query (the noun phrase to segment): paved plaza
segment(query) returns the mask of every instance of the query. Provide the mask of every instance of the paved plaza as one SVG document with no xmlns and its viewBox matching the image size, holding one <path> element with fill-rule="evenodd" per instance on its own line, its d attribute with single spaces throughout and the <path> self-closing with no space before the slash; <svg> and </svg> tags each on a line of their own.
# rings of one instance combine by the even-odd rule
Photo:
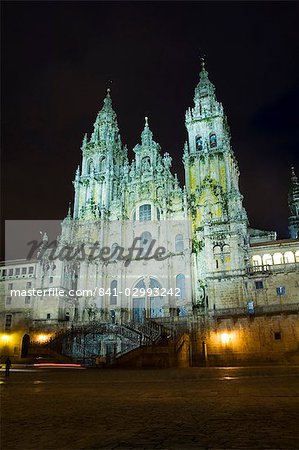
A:
<svg viewBox="0 0 299 450">
<path fill-rule="evenodd" d="M 7 380 L 1 372 L 1 391 L 2 449 L 37 449 L 41 450 L 56 449 L 183 449 L 299 449 L 299 367 L 235 368 L 197 368 L 170 370 L 151 370 L 45 369 L 13 371 Z"/>
</svg>

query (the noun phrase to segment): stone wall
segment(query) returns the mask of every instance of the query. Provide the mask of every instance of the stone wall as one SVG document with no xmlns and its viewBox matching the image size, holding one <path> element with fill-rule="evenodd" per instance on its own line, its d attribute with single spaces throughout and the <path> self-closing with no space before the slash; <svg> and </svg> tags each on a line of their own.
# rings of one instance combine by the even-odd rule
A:
<svg viewBox="0 0 299 450">
<path fill-rule="evenodd" d="M 234 365 L 266 363 L 299 363 L 299 314 L 293 314 L 266 315 L 258 317 L 235 317 L 216 319 L 212 318 L 206 319 L 205 323 L 198 323 L 193 333 L 192 346 L 193 365 Z"/>
</svg>

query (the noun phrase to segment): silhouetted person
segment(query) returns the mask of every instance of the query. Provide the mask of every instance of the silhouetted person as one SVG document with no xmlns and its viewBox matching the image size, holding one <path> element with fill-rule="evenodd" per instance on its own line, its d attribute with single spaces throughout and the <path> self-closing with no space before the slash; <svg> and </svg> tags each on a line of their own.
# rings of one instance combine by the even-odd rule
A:
<svg viewBox="0 0 299 450">
<path fill-rule="evenodd" d="M 8 376 L 9 376 L 9 373 L 11 365 L 12 364 L 10 359 L 8 356 L 5 362 L 5 375 Z"/>
</svg>

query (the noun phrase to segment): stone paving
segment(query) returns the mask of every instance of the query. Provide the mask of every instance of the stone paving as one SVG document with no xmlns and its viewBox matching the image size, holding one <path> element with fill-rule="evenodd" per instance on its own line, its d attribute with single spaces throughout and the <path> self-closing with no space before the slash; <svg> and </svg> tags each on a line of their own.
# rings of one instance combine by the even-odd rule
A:
<svg viewBox="0 0 299 450">
<path fill-rule="evenodd" d="M 32 372 L 12 372 L 8 380 L 1 374 L 2 385 L 1 393 L 2 449 L 42 450 L 59 449 L 69 450 L 74 449 L 182 449 L 299 449 L 299 366 L 292 367 L 236 368 L 197 368 L 170 370 L 102 370 L 96 369 L 82 370 L 42 369 Z"/>
</svg>

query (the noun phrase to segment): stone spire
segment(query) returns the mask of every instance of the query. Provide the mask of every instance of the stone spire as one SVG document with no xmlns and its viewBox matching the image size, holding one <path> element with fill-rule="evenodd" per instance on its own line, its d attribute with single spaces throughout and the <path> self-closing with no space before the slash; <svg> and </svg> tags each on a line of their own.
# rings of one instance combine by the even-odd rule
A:
<svg viewBox="0 0 299 450">
<path fill-rule="evenodd" d="M 198 84 L 195 89 L 195 94 L 194 101 L 198 100 L 203 97 L 210 96 L 215 98 L 215 87 L 210 81 L 208 76 L 208 72 L 205 67 L 205 61 L 202 57 L 201 62 L 201 64 L 200 79 Z"/>
<path fill-rule="evenodd" d="M 85 133 L 82 143 L 81 148 L 82 151 L 84 152 L 87 146 L 88 142 L 87 133 Z"/>
<path fill-rule="evenodd" d="M 109 140 L 117 139 L 119 131 L 118 127 L 116 114 L 112 106 L 112 102 L 110 94 L 110 90 L 108 87 L 106 96 L 104 100 L 104 104 L 102 108 L 99 112 L 97 116 L 96 120 L 94 124 L 94 130 L 91 137 L 91 143 L 97 143 Z"/>
<path fill-rule="evenodd" d="M 206 70 L 205 63 L 204 59 L 202 57 L 201 69 L 199 77 L 199 81 L 195 89 L 194 100 L 194 107 L 192 110 L 188 110 L 186 114 L 186 123 L 193 119 L 197 120 L 204 119 L 218 115 L 223 115 L 223 108 L 221 104 L 217 101 L 215 93 L 215 88 L 214 84 L 210 81 L 208 71 Z"/>
<path fill-rule="evenodd" d="M 145 124 L 144 129 L 141 135 L 142 145 L 145 146 L 150 146 L 152 142 L 153 138 L 153 134 L 149 127 L 148 121 L 148 117 L 145 117 Z"/>
<path fill-rule="evenodd" d="M 289 218 L 289 232 L 291 238 L 295 239 L 299 237 L 299 183 L 298 178 L 296 175 L 294 167 L 292 165 L 291 170 L 291 186 L 289 192 L 288 199 L 289 207 L 291 212 L 291 216 Z"/>
</svg>

